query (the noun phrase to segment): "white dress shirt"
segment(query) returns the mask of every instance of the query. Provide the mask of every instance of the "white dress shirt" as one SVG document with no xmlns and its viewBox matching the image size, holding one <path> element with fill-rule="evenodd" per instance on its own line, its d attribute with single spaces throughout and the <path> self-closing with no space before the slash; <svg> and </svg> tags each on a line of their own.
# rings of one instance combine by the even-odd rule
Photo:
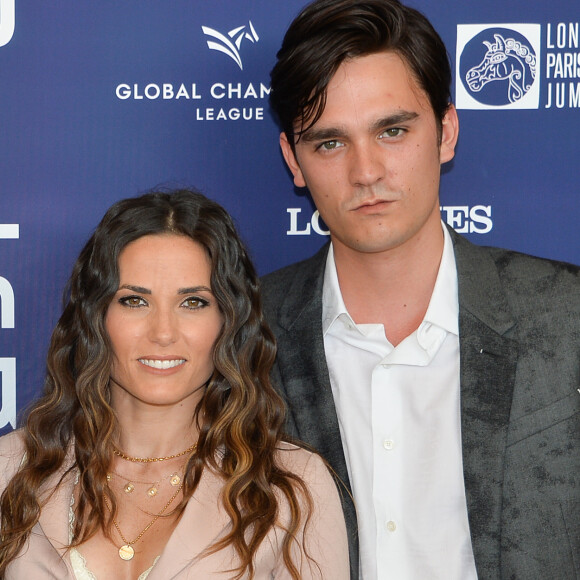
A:
<svg viewBox="0 0 580 580">
<path fill-rule="evenodd" d="M 459 352 L 457 274 L 451 238 L 443 226 L 445 239 L 442 259 L 433 293 L 424 319 L 417 330 L 394 348 L 388 341 L 382 324 L 355 324 L 344 305 L 337 276 L 332 247 L 327 260 L 323 291 L 323 326 L 325 350 L 346 460 L 358 516 L 361 576 L 365 580 L 473 580 L 477 579 L 470 537 L 463 476 L 460 417 Z"/>
</svg>

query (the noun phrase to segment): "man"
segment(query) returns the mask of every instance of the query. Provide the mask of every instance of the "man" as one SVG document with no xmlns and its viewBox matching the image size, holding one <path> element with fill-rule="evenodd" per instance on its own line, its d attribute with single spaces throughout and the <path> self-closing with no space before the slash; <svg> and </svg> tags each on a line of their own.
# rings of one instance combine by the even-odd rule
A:
<svg viewBox="0 0 580 580">
<path fill-rule="evenodd" d="M 345 492 L 344 507 L 351 533 L 351 576 L 369 579 L 574 579 L 580 571 L 579 433 L 580 387 L 580 291 L 579 268 L 498 249 L 475 246 L 442 224 L 439 209 L 440 165 L 452 159 L 458 136 L 458 116 L 450 100 L 451 72 L 444 45 L 428 21 L 419 13 L 392 0 L 318 0 L 306 7 L 289 27 L 272 73 L 271 102 L 283 128 L 279 144 L 297 187 L 307 187 L 330 232 L 330 243 L 312 258 L 264 277 L 263 285 L 266 314 L 279 342 L 274 379 L 289 404 L 289 432 L 317 448 L 352 491 L 354 502 Z"/>
</svg>

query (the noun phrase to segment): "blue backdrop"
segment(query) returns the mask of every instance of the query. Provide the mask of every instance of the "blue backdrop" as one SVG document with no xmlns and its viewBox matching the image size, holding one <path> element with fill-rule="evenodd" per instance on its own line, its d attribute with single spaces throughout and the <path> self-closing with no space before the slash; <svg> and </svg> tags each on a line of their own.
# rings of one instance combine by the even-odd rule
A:
<svg viewBox="0 0 580 580">
<path fill-rule="evenodd" d="M 286 27 L 305 2 L 301 0 L 174 0 L 169 3 L 150 0 L 103 1 L 90 3 L 67 0 L 51 3 L 34 0 L 0 0 L 0 369 L 1 387 L 0 431 L 11 430 L 23 408 L 42 386 L 47 341 L 61 309 L 61 294 L 76 255 L 108 206 L 119 198 L 136 195 L 158 185 L 191 185 L 219 201 L 233 214 L 261 274 L 312 254 L 327 238 L 307 194 L 294 189 L 278 148 L 278 130 L 268 109 L 269 73 Z M 453 95 L 459 110 L 461 129 L 456 159 L 444 168 L 441 199 L 443 218 L 476 243 L 503 246 L 542 256 L 580 263 L 580 202 L 577 195 L 578 139 L 580 132 L 580 4 L 575 0 L 488 0 L 480 2 L 413 0 L 412 5 L 427 14 L 446 42 L 456 75 Z"/>
</svg>

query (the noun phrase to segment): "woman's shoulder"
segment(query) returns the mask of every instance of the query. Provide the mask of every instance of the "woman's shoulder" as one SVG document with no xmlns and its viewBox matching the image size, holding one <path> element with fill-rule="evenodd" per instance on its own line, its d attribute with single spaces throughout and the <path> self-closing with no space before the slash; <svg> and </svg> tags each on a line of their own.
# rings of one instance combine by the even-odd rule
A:
<svg viewBox="0 0 580 580">
<path fill-rule="evenodd" d="M 313 450 L 309 450 L 296 444 L 282 440 L 278 445 L 276 458 L 281 468 L 298 475 L 308 483 L 333 480 L 327 464 L 322 457 Z"/>
<path fill-rule="evenodd" d="M 25 451 L 23 438 L 21 430 L 17 430 L 0 437 L 0 489 L 3 490 L 6 484 L 17 471 L 22 461 Z"/>
<path fill-rule="evenodd" d="M 23 432 L 20 428 L 0 437 L 0 460 L 4 461 L 8 458 L 20 456 L 20 459 L 24 452 Z"/>
</svg>

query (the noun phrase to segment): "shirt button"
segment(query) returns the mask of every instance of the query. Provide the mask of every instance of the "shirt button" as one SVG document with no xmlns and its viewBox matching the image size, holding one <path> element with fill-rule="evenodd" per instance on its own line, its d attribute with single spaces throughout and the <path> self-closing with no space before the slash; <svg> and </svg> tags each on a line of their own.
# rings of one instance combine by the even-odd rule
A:
<svg viewBox="0 0 580 580">
<path fill-rule="evenodd" d="M 392 450 L 394 447 L 394 441 L 389 439 L 387 439 L 383 441 L 383 445 L 384 449 L 388 450 Z"/>
<path fill-rule="evenodd" d="M 395 522 L 391 520 L 386 523 L 386 528 L 389 532 L 393 532 L 395 531 L 397 527 Z"/>
</svg>

